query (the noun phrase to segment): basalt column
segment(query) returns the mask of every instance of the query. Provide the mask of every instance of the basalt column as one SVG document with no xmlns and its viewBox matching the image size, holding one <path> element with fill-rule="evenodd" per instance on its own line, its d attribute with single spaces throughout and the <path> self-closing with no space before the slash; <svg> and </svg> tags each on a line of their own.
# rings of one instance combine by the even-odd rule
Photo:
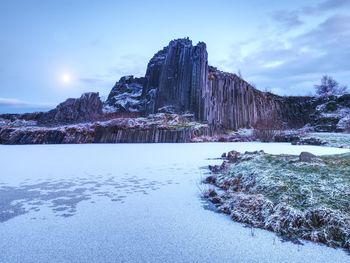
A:
<svg viewBox="0 0 350 263">
<path fill-rule="evenodd" d="M 203 120 L 203 107 L 205 91 L 207 84 L 207 76 L 208 72 L 206 44 L 201 42 L 194 46 L 192 45 L 192 41 L 188 39 L 180 39 L 171 41 L 169 45 L 157 53 L 150 61 L 147 68 L 146 76 L 146 85 L 143 91 L 143 97 L 147 100 L 146 113 L 155 113 L 160 109 L 165 107 L 173 109 L 176 112 L 184 112 L 188 111 L 194 113 L 197 119 Z"/>
</svg>

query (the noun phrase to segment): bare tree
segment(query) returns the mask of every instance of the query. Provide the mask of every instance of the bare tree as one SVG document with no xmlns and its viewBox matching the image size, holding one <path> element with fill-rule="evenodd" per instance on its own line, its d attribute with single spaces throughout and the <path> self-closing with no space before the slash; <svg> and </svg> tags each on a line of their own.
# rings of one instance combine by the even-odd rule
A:
<svg viewBox="0 0 350 263">
<path fill-rule="evenodd" d="M 315 85 L 316 94 L 321 97 L 327 97 L 333 95 L 342 95 L 346 93 L 347 93 L 347 86 L 343 85 L 341 85 L 334 79 L 331 76 L 325 75 L 321 77 L 321 84 L 317 85 Z"/>
</svg>

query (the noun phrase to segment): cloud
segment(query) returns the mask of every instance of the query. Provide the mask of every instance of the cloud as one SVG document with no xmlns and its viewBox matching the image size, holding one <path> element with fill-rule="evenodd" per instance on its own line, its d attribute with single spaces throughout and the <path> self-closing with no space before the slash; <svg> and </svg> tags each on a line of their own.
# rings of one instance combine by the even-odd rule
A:
<svg viewBox="0 0 350 263">
<path fill-rule="evenodd" d="M 315 6 L 307 6 L 302 8 L 301 11 L 303 13 L 309 15 L 320 14 L 318 13 L 326 12 L 331 10 L 340 8 L 346 6 L 350 6 L 350 1 L 348 0 L 327 0 L 325 1 L 324 1 Z"/>
<path fill-rule="evenodd" d="M 145 74 L 146 70 L 146 66 L 149 60 L 149 58 L 142 56 L 128 55 L 125 55 L 121 56 L 117 59 L 116 66 L 111 67 L 109 70 L 108 75 L 109 79 L 111 77 L 119 79 L 121 77 L 127 75 L 133 75 L 137 77 L 143 77 Z"/>
<path fill-rule="evenodd" d="M 284 29 L 291 29 L 300 26 L 304 24 L 301 19 L 301 16 L 319 15 L 320 14 L 345 7 L 346 6 L 350 6 L 350 0 L 325 0 L 313 6 L 305 6 L 295 10 L 279 10 L 271 13 L 271 19 L 278 23 L 284 27 Z"/>
<path fill-rule="evenodd" d="M 329 74 L 335 77 L 340 77 L 340 82 L 348 82 L 343 84 L 349 84 L 350 80 L 350 63 L 347 62 L 350 55 L 350 16 L 337 14 L 328 18 L 313 28 L 308 31 L 293 37 L 288 37 L 280 35 L 274 39 L 260 41 L 258 45 L 246 55 L 243 57 L 236 53 L 237 49 L 233 50 L 233 56 L 226 64 L 231 70 L 239 68 L 243 71 L 243 75 L 247 80 L 255 83 L 259 88 L 263 89 L 267 87 L 282 94 L 306 94 L 313 90 L 313 85 L 310 83 L 317 83 L 323 74 Z"/>
<path fill-rule="evenodd" d="M 103 79 L 95 78 L 80 78 L 79 81 L 87 84 L 96 84 L 104 82 L 104 80 Z"/>
<path fill-rule="evenodd" d="M 33 103 L 17 99 L 13 98 L 1 98 L 0 96 L 0 107 L 36 107 L 41 108 L 39 107 L 45 108 L 54 106 L 52 104 L 44 103 Z"/>
<path fill-rule="evenodd" d="M 272 13 L 272 18 L 286 28 L 293 28 L 302 25 L 303 23 L 299 17 L 299 12 L 295 11 L 292 11 L 280 10 Z"/>
</svg>

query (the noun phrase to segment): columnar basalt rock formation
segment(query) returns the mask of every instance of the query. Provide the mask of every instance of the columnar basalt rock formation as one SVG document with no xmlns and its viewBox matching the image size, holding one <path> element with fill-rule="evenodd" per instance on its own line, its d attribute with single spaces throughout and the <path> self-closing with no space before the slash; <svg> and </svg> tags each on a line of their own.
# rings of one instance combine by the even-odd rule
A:
<svg viewBox="0 0 350 263">
<path fill-rule="evenodd" d="M 151 115 L 147 118 L 142 117 L 138 118 L 119 118 L 110 120 L 48 127 L 38 126 L 16 127 L 4 127 L 0 128 L 0 144 L 48 144 L 87 143 L 171 143 L 190 142 L 201 136 L 213 136 L 214 134 L 210 127 L 193 121 L 191 116 L 174 114 L 169 114 L 159 113 L 161 114 Z"/>
<path fill-rule="evenodd" d="M 284 122 L 289 127 L 301 127 L 310 121 L 310 114 L 314 111 L 315 105 L 312 97 L 281 97 L 268 92 L 261 92 L 239 77 L 237 75 L 220 71 L 213 67 L 209 67 L 207 94 L 205 104 L 205 113 L 206 119 L 211 125 L 231 129 L 248 128 L 253 127 L 256 122 L 260 120 L 269 120 L 274 121 L 277 119 Z"/>
<path fill-rule="evenodd" d="M 205 116 L 207 121 L 214 126 L 220 126 L 231 129 L 235 129 L 253 126 L 256 121 L 263 118 L 267 118 L 271 113 L 280 112 L 280 105 L 274 95 L 261 92 L 252 87 L 251 85 L 234 74 L 227 73 L 219 71 L 211 67 L 208 77 L 208 85 L 207 89 L 208 93 L 206 97 L 205 106 Z"/>
<path fill-rule="evenodd" d="M 168 46 L 156 53 L 150 61 L 144 78 L 136 79 L 129 77 L 128 88 L 135 87 L 142 88 L 142 96 L 135 100 L 135 95 L 131 101 L 144 114 L 163 112 L 175 112 L 180 113 L 189 112 L 193 113 L 198 121 L 207 122 L 213 127 L 228 129 L 251 128 L 258 121 L 262 119 L 271 119 L 272 115 L 285 123 L 288 127 L 300 127 L 311 121 L 310 117 L 315 111 L 316 105 L 312 97 L 283 97 L 260 91 L 256 89 L 237 75 L 220 71 L 214 67 L 208 66 L 208 56 L 205 43 L 200 42 L 193 47 L 191 40 L 186 38 L 171 41 Z M 120 103 L 113 101 L 114 96 L 123 92 L 125 82 L 122 78 L 113 89 L 108 99 L 107 104 L 118 108 Z M 129 108 L 124 106 L 122 110 Z"/>
<path fill-rule="evenodd" d="M 130 77 L 129 86 L 142 87 L 142 95 L 138 102 L 133 100 L 134 104 L 138 105 L 141 112 L 145 114 L 156 113 L 160 111 L 181 113 L 190 112 L 194 114 L 197 120 L 207 122 L 214 127 L 230 129 L 248 128 L 253 126 L 258 120 L 271 118 L 271 115 L 275 115 L 289 126 L 302 126 L 311 121 L 309 117 L 316 109 L 311 97 L 282 97 L 260 91 L 256 89 L 237 75 L 220 71 L 213 67 L 208 66 L 208 56 L 205 43 L 200 42 L 193 47 L 191 40 L 186 38 L 171 41 L 168 46 L 155 54 L 148 65 L 145 77 L 141 81 Z M 119 106 L 112 99 L 116 91 L 122 92 L 123 83 L 122 79 L 113 89 L 106 104 Z"/>
<path fill-rule="evenodd" d="M 350 96 L 344 96 L 339 98 L 289 97 L 278 96 L 271 93 L 259 91 L 247 82 L 235 74 L 223 72 L 214 67 L 208 66 L 208 56 L 205 43 L 201 42 L 194 46 L 188 38 L 172 40 L 168 45 L 154 55 L 148 64 L 145 76 L 138 78 L 131 76 L 122 77 L 114 86 L 105 102 L 101 102 L 98 93 L 87 93 L 76 99 L 68 99 L 49 112 L 0 115 L 0 131 L 3 135 L 2 142 L 25 143 L 33 142 L 38 143 L 52 142 L 63 143 L 80 141 L 85 142 L 186 142 L 193 129 L 184 126 L 182 131 L 156 126 L 147 128 L 126 126 L 116 127 L 109 123 L 110 127 L 94 128 L 92 133 L 90 129 L 76 129 L 53 130 L 27 129 L 27 131 L 12 130 L 19 126 L 59 126 L 75 123 L 104 121 L 119 118 L 132 119 L 137 117 L 160 113 L 193 114 L 196 121 L 208 124 L 211 135 L 224 129 L 236 130 L 242 128 L 251 128 L 261 121 L 267 121 L 283 123 L 286 128 L 297 128 L 309 123 L 315 126 L 317 131 L 341 131 L 350 128 Z"/>
<path fill-rule="evenodd" d="M 172 40 L 167 47 L 155 54 L 148 64 L 147 71 L 145 76 L 146 80 L 146 84 L 143 91 L 143 96 L 146 101 L 146 113 L 156 113 L 158 109 L 166 107 L 171 109 L 176 112 L 184 112 L 189 111 L 194 113 L 197 119 L 203 119 L 204 101 L 203 97 L 206 87 L 208 70 L 207 63 L 208 57 L 205 43 L 200 42 L 195 46 L 192 45 L 192 41 L 188 39 Z"/>
</svg>

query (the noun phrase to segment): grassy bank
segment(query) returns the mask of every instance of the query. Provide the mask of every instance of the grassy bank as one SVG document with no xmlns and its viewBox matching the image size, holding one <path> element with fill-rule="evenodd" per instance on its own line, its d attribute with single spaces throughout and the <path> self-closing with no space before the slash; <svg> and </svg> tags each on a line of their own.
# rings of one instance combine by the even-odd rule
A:
<svg viewBox="0 0 350 263">
<path fill-rule="evenodd" d="M 212 188 L 204 195 L 217 204 L 219 210 L 230 215 L 234 220 L 274 231 L 286 236 L 306 239 L 327 244 L 331 246 L 337 246 L 350 249 L 350 154 L 339 155 L 314 158 L 308 162 L 300 161 L 298 156 L 282 155 L 272 155 L 259 152 L 238 155 L 232 160 L 226 163 L 219 168 L 213 169 L 214 173 L 206 179 L 206 182 L 214 185 L 218 188 Z"/>
</svg>

